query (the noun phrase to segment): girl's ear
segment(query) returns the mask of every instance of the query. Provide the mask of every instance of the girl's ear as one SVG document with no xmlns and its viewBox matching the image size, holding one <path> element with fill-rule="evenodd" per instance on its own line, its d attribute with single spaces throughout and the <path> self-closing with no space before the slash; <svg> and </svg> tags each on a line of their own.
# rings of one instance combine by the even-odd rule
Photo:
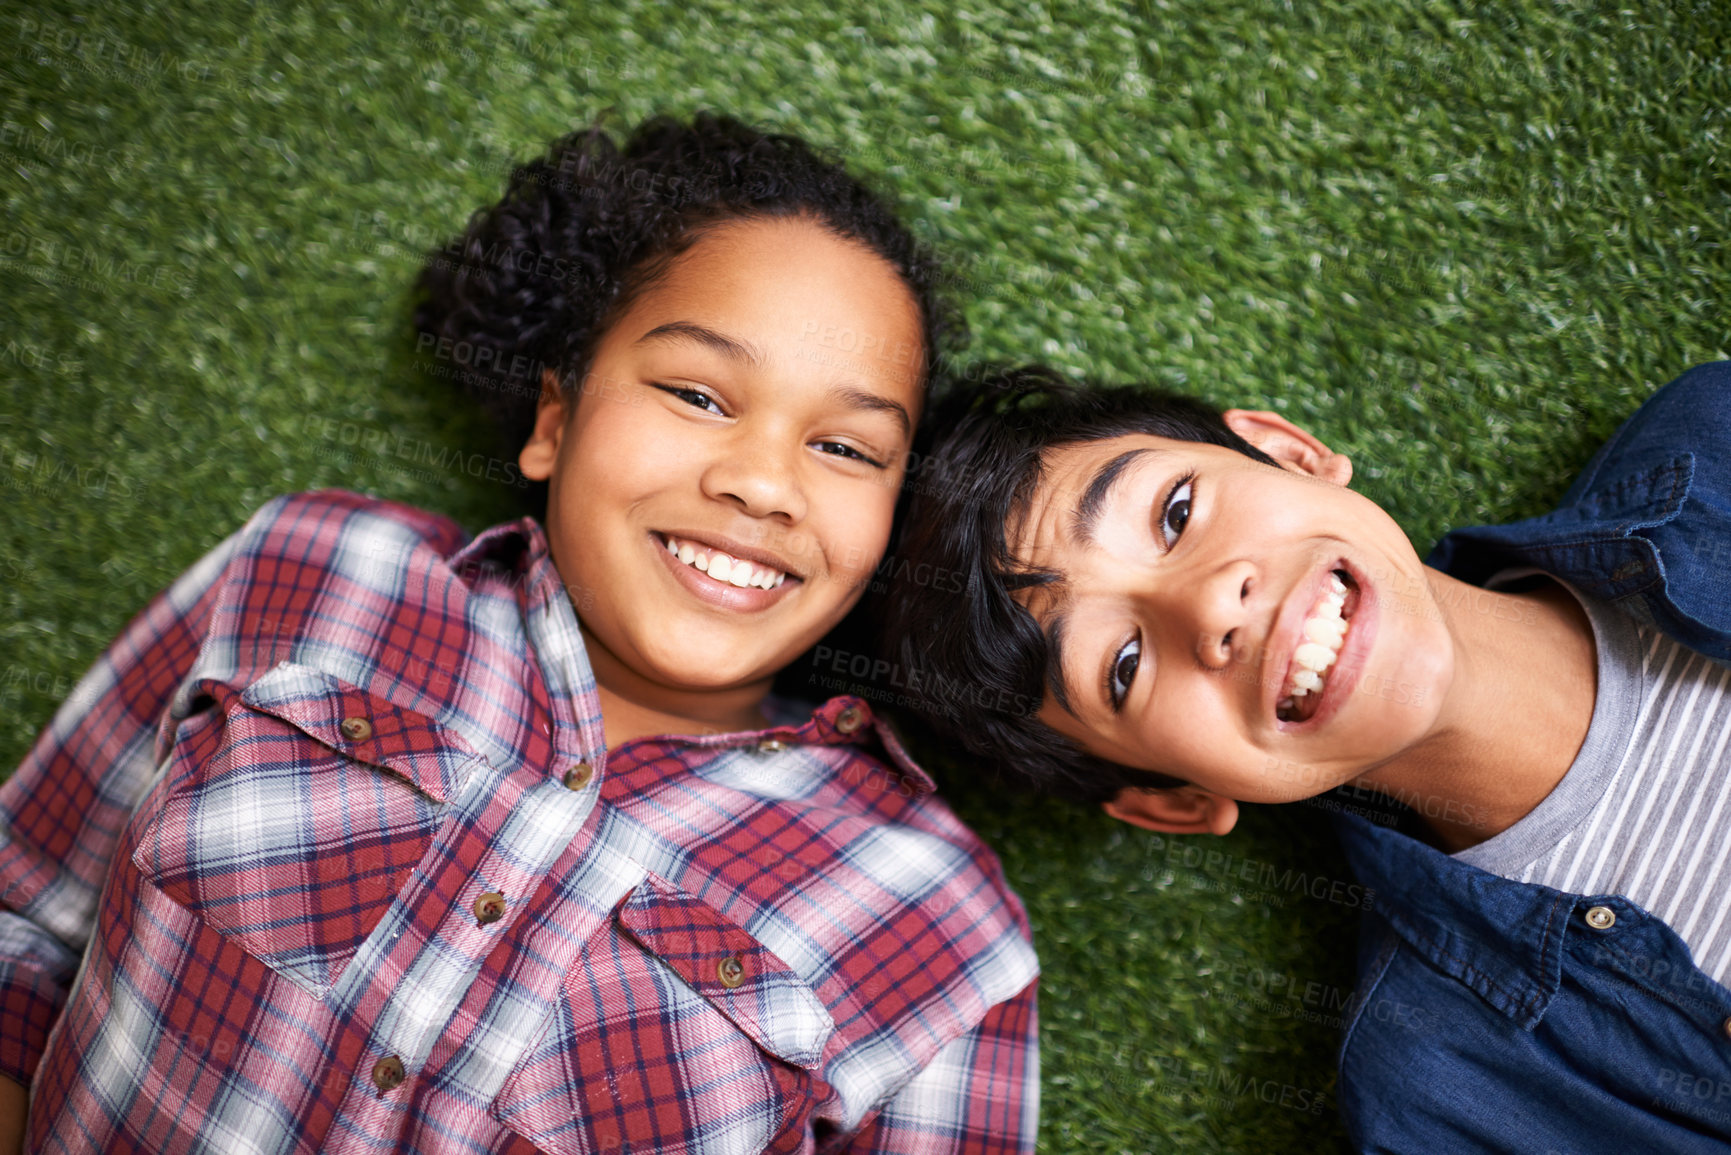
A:
<svg viewBox="0 0 1731 1155">
<path fill-rule="evenodd" d="M 519 456 L 519 465 L 523 475 L 533 481 L 546 481 L 551 477 L 558 453 L 566 418 L 566 403 L 555 373 L 551 368 L 544 370 L 535 421 L 530 434 Z"/>
<path fill-rule="evenodd" d="M 1103 810 L 1112 817 L 1148 830 L 1177 834 L 1208 833 L 1222 836 L 1234 829 L 1238 816 L 1238 803 L 1234 800 L 1199 787 L 1187 785 L 1170 789 L 1125 788 L 1112 800 L 1102 805 Z"/>
<path fill-rule="evenodd" d="M 1222 415 L 1228 427 L 1254 446 L 1284 465 L 1311 476 L 1342 486 L 1350 484 L 1352 473 L 1351 460 L 1344 455 L 1332 452 L 1319 440 L 1275 412 L 1228 409 Z"/>
</svg>

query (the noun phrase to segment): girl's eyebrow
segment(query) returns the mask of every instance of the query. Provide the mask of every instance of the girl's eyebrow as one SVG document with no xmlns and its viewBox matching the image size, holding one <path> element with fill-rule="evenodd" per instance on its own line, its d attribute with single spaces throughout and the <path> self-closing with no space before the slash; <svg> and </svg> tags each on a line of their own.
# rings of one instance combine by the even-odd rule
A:
<svg viewBox="0 0 1731 1155">
<path fill-rule="evenodd" d="M 657 326 L 639 338 L 635 344 L 662 342 L 684 338 L 711 348 L 731 360 L 743 362 L 755 367 L 762 367 L 763 355 L 751 343 L 734 338 L 695 322 L 676 321 Z"/>
<path fill-rule="evenodd" d="M 749 342 L 737 339 L 695 322 L 675 321 L 657 326 L 638 339 L 635 344 L 665 342 L 683 339 L 699 343 L 720 353 L 729 359 L 761 369 L 764 360 L 760 351 Z M 831 398 L 848 408 L 861 411 L 881 411 L 891 414 L 899 421 L 904 437 L 912 432 L 912 420 L 907 408 L 900 403 L 860 388 L 849 386 L 835 386 L 830 391 Z"/>
<path fill-rule="evenodd" d="M 886 412 L 895 417 L 901 425 L 904 437 L 911 432 L 912 426 L 910 414 L 902 404 L 864 389 L 848 386 L 836 385 L 829 392 L 830 397 L 847 408 L 860 411 Z"/>
</svg>

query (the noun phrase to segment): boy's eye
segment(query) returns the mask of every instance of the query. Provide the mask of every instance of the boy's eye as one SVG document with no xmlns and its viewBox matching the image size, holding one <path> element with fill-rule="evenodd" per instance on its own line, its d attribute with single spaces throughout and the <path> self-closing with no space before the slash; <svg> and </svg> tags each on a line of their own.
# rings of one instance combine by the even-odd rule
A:
<svg viewBox="0 0 1731 1155">
<path fill-rule="evenodd" d="M 1172 549 L 1187 524 L 1191 510 L 1193 473 L 1183 477 L 1168 495 L 1162 510 L 1160 525 L 1163 540 L 1167 549 Z"/>
<path fill-rule="evenodd" d="M 719 415 L 724 412 L 714 398 L 696 389 L 664 385 L 655 385 L 654 387 L 679 399 L 696 408 Z"/>
<path fill-rule="evenodd" d="M 1114 711 L 1120 709 L 1132 683 L 1139 666 L 1140 648 L 1140 639 L 1131 639 L 1114 657 L 1109 676 L 1109 698 Z"/>
</svg>

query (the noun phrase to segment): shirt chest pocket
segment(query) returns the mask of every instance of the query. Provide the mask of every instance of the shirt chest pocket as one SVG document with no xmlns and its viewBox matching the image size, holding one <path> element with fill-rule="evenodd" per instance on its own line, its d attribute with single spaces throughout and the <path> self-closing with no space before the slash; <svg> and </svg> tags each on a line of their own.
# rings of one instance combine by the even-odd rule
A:
<svg viewBox="0 0 1731 1155">
<path fill-rule="evenodd" d="M 701 901 L 651 872 L 615 909 L 610 924 L 592 938 L 564 984 L 548 1026 L 503 1087 L 493 1110 L 502 1123 L 554 1155 L 589 1155 L 594 1152 L 753 1152 L 801 1149 L 824 1051 L 836 1027 L 825 1006 L 801 977 L 757 939 Z"/>
<path fill-rule="evenodd" d="M 401 707 L 311 667 L 284 663 L 239 693 L 219 693 L 222 728 L 171 752 L 167 786 L 131 857 L 135 866 L 165 894 L 298 986 L 322 999 L 387 913 L 429 847 L 456 788 L 476 754 L 460 737 L 428 716 Z"/>
</svg>

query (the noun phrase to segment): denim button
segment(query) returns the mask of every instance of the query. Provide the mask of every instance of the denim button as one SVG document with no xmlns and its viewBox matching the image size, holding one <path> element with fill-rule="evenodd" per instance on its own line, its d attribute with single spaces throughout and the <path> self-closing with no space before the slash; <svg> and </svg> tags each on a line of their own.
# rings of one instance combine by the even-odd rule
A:
<svg viewBox="0 0 1731 1155">
<path fill-rule="evenodd" d="M 1615 913 L 1607 906 L 1596 906 L 1586 911 L 1585 920 L 1588 925 L 1598 930 L 1606 930 L 1612 927 L 1616 921 Z"/>
</svg>

